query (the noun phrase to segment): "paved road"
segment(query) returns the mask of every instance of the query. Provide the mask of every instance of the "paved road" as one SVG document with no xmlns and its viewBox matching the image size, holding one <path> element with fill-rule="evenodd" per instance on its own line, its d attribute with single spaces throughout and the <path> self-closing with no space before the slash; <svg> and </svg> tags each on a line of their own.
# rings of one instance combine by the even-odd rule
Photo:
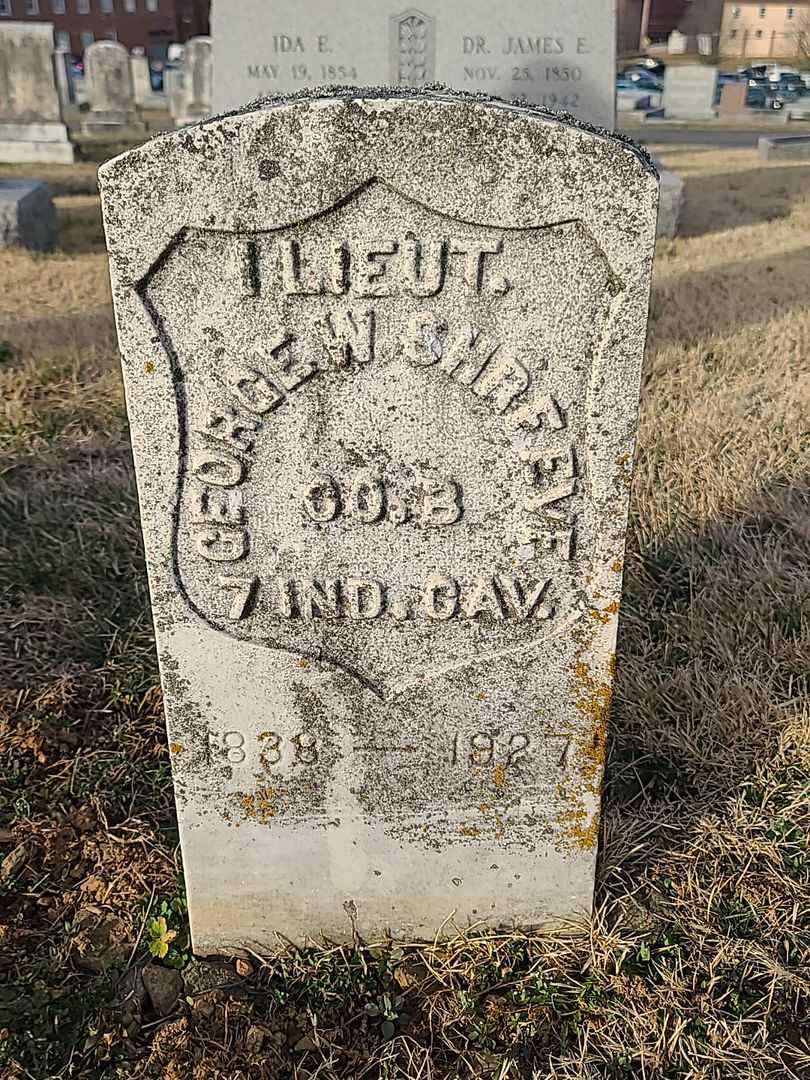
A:
<svg viewBox="0 0 810 1080">
<path fill-rule="evenodd" d="M 781 125 L 770 128 L 749 129 L 729 128 L 722 129 L 677 127 L 665 127 L 646 124 L 623 129 L 624 133 L 636 141 L 641 143 L 670 144 L 687 144 L 737 148 L 756 148 L 758 137 L 770 134 L 788 134 L 787 127 Z"/>
</svg>

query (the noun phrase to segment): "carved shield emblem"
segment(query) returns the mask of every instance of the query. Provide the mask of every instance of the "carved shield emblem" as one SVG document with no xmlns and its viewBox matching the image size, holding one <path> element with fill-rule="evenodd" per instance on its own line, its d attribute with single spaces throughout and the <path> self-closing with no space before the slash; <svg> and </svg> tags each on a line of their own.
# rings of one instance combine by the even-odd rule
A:
<svg viewBox="0 0 810 1080">
<path fill-rule="evenodd" d="M 190 228 L 180 235 L 142 283 L 141 293 L 174 368 L 181 448 L 172 540 L 176 580 L 190 610 L 227 635 L 333 663 L 383 695 L 402 679 L 541 644 L 569 630 L 586 607 L 587 577 L 594 544 L 594 511 L 589 499 L 590 449 L 599 419 L 588 415 L 591 366 L 612 301 L 622 287 L 594 238 L 578 220 L 529 229 L 498 229 L 440 215 L 374 180 L 325 213 L 281 230 L 246 234 Z"/>
</svg>

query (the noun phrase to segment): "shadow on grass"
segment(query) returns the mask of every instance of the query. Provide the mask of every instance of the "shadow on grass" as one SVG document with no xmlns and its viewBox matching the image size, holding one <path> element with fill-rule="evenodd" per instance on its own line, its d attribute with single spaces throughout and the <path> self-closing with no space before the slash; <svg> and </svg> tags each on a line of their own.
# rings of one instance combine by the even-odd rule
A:
<svg viewBox="0 0 810 1080">
<path fill-rule="evenodd" d="M 807 200 L 810 195 L 810 165 L 767 166 L 763 164 L 763 168 L 710 175 L 690 176 L 686 179 L 684 204 L 679 227 L 679 235 L 691 237 L 743 227 L 748 225 L 774 221 L 789 216 L 795 203 Z"/>
<path fill-rule="evenodd" d="M 750 326 L 764 325 L 770 320 L 794 312 L 805 311 L 807 307 L 807 290 L 810 279 L 810 246 L 793 251 L 689 272 L 657 282 L 653 288 L 650 310 L 650 346 L 657 347 L 668 342 L 689 345 Z"/>
<path fill-rule="evenodd" d="M 58 228 L 58 250 L 66 254 L 102 253 L 106 251 L 100 202 L 97 196 L 82 196 L 61 199 L 57 204 Z"/>
<path fill-rule="evenodd" d="M 108 303 L 91 308 L 85 308 L 80 314 L 62 315 L 51 313 L 35 318 L 19 319 L 8 323 L 3 330 L 4 338 L 12 345 L 16 354 L 49 357 L 64 355 L 70 352 L 89 352 L 117 355 L 117 339 L 112 311 Z"/>
<path fill-rule="evenodd" d="M 730 514 L 699 531 L 684 530 L 642 539 L 630 530 L 617 658 L 617 678 L 612 712 L 603 809 L 613 837 L 602 857 L 612 865 L 624 844 L 615 839 L 624 829 L 637 836 L 640 825 L 670 816 L 682 833 L 702 817 L 720 813 L 755 766 L 772 759 L 785 726 L 799 718 L 810 689 L 810 478 L 799 486 L 773 479 L 746 512 Z M 662 854 L 661 838 L 654 828 L 647 839 L 640 839 L 633 858 L 641 874 Z M 603 876 L 601 892 L 604 899 L 610 891 Z"/>
<path fill-rule="evenodd" d="M 97 164 L 90 162 L 79 162 L 68 165 L 41 163 L 12 164 L 0 163 L 0 180 L 4 179 L 23 178 L 40 180 L 48 184 L 54 196 L 67 195 L 97 195 Z"/>
<path fill-rule="evenodd" d="M 57 444 L 33 463 L 7 468 L 0 479 L 0 576 L 4 582 L 0 610 L 0 667 L 5 687 L 33 688 L 73 672 L 100 668 L 126 654 L 148 654 L 147 664 L 153 666 L 151 625 L 135 487 L 128 442 L 123 439 L 96 441 L 68 449 Z"/>
<path fill-rule="evenodd" d="M 327 950 L 263 965 L 235 996 L 195 994 L 191 1011 L 182 1002 L 165 1030 L 158 1017 L 124 1032 L 128 983 L 118 983 L 151 898 L 175 889 L 172 855 L 176 834 L 129 454 L 123 443 L 99 456 L 84 447 L 42 459 L 36 469 L 6 472 L 2 506 L 2 544 L 10 553 L 2 637 L 19 643 L 4 665 L 21 686 L 48 683 L 25 698 L 0 786 L 0 810 L 25 836 L 29 854 L 22 887 L 0 897 L 0 920 L 16 927 L 6 962 L 14 1000 L 0 1000 L 0 1018 L 11 1032 L 11 1053 L 36 1075 L 64 1075 L 72 1064 L 99 1078 L 112 1054 L 133 1078 L 179 1077 L 204 1050 L 211 1077 L 238 1069 L 258 1079 L 297 1074 L 308 1007 L 329 1035 L 329 1062 L 321 1067 L 315 1039 L 301 1076 L 345 1080 L 400 1051 L 434 1063 L 436 1078 L 485 1076 L 488 1057 L 514 1059 L 511 1075 L 529 1080 L 562 1062 L 576 1075 L 584 1038 L 596 1076 L 634 1077 L 660 1044 L 660 1015 L 675 1016 L 684 1029 L 651 1079 L 672 1080 L 690 1074 L 708 1024 L 727 1032 L 711 1045 L 725 1077 L 751 1077 L 734 1063 L 749 1050 L 763 1070 L 797 1058 L 804 1013 L 796 986 L 810 952 L 790 923 L 802 866 L 779 875 L 767 864 L 766 843 L 793 856 L 798 827 L 775 806 L 769 819 L 744 834 L 728 810 L 758 761 L 775 759 L 779 729 L 809 687 L 808 613 L 810 485 L 769 484 L 746 512 L 731 514 L 700 531 L 630 537 L 605 801 L 607 836 L 598 879 L 598 899 L 614 905 L 609 933 L 559 948 L 518 933 L 494 955 L 486 937 L 465 947 L 463 968 L 457 945 L 433 959 L 444 981 L 433 980 L 412 945 L 395 961 L 384 951 Z M 108 971 L 89 972 L 78 920 L 90 906 L 96 923 L 121 936 L 121 948 Z M 278 1034 L 273 1057 L 256 1057 L 254 1024 Z M 380 1002 L 396 1001 L 393 1025 L 399 1044 L 380 1036 Z M 735 891 L 750 880 L 766 899 L 757 907 Z M 725 848 L 711 849 L 699 830 L 709 818 Z M 86 1038 L 88 1028 L 112 1033 L 110 1046 Z M 185 971 L 187 995 L 195 972 L 209 970 L 201 963 Z M 148 961 L 143 941 L 135 968 Z"/>
</svg>

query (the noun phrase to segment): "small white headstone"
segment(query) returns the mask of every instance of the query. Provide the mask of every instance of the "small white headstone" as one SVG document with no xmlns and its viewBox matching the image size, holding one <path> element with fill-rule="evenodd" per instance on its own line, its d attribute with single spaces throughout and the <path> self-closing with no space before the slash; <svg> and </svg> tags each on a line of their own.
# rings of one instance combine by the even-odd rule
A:
<svg viewBox="0 0 810 1080">
<path fill-rule="evenodd" d="M 667 118 L 693 119 L 712 119 L 716 113 L 714 104 L 717 79 L 717 67 L 703 64 L 670 64 L 665 71 L 663 105 Z"/>
<path fill-rule="evenodd" d="M 262 95 L 289 92 L 321 85 L 342 84 L 421 87 L 437 80 L 454 88 L 525 100 L 606 127 L 614 127 L 615 41 L 615 3 L 611 0 L 511 0 L 496 5 L 490 0 L 421 0 L 416 7 L 398 6 L 390 0 L 353 0 L 352 4 L 304 3 L 297 0 L 213 0 L 212 33 L 214 44 L 214 106 L 216 113 L 238 108 Z"/>
<path fill-rule="evenodd" d="M 102 166 L 100 179 L 196 952 L 275 951 L 281 939 L 380 937 L 432 938 L 466 925 L 535 924 L 587 914 L 591 906 L 606 722 L 611 693 L 629 488 L 656 221 L 657 179 L 649 161 L 629 143 L 520 107 L 435 93 L 360 91 L 353 95 L 299 100 L 213 120 L 151 142 Z"/>
<path fill-rule="evenodd" d="M 212 46 L 210 37 L 196 37 L 190 39 L 185 46 L 183 58 L 183 97 L 182 108 L 175 122 L 180 126 L 200 121 L 211 116 L 212 110 Z"/>
<path fill-rule="evenodd" d="M 72 55 L 68 49 L 56 49 L 54 53 L 54 67 L 57 90 L 61 109 L 64 110 L 75 103 L 76 98 L 72 68 Z"/>
<path fill-rule="evenodd" d="M 667 51 L 671 54 L 682 54 L 686 52 L 688 41 L 687 37 L 675 29 L 670 34 L 667 41 Z"/>
<path fill-rule="evenodd" d="M 49 23 L 33 24 L 0 20 L 0 162 L 54 162 L 69 163 L 73 161 L 73 148 L 69 141 L 67 129 L 62 120 L 53 59 L 53 25 Z"/>
<path fill-rule="evenodd" d="M 132 53 L 129 59 L 135 104 L 139 108 L 148 108 L 155 109 L 165 105 L 165 98 L 160 94 L 155 92 L 152 86 L 150 64 L 147 56 L 143 53 Z"/>
<path fill-rule="evenodd" d="M 124 45 L 111 41 L 99 41 L 88 46 L 84 54 L 86 92 L 90 108 L 82 123 L 82 130 L 88 133 L 107 133 L 122 128 L 136 129 L 144 127 L 137 111 L 129 55 Z"/>
<path fill-rule="evenodd" d="M 164 72 L 164 90 L 170 115 L 176 126 L 180 126 L 184 112 L 185 99 L 184 72 L 181 64 L 165 67 Z"/>
</svg>

